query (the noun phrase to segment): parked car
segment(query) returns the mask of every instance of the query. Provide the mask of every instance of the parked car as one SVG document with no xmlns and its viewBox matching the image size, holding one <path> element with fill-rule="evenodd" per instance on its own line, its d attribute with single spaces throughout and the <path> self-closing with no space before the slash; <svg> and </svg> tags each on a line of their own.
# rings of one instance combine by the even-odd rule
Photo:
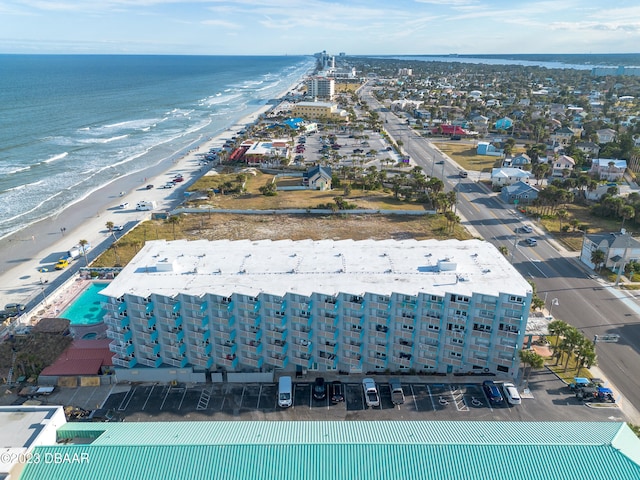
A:
<svg viewBox="0 0 640 480">
<path fill-rule="evenodd" d="M 344 396 L 342 383 L 339 381 L 334 381 L 331 385 L 331 402 L 335 404 L 341 402 L 345 400 Z"/>
<path fill-rule="evenodd" d="M 324 378 L 322 377 L 317 377 L 315 380 L 313 390 L 313 397 L 317 400 L 323 400 L 326 396 L 327 390 Z"/>
<path fill-rule="evenodd" d="M 5 305 L 5 307 L 4 307 L 6 311 L 14 312 L 23 311 L 26 309 L 26 305 L 18 303 L 10 303 Z"/>
<path fill-rule="evenodd" d="M 122 225 L 114 225 L 112 228 L 113 231 L 120 231 L 124 230 L 124 226 Z"/>
<path fill-rule="evenodd" d="M 129 203 L 128 202 L 124 202 L 122 203 L 117 207 L 120 209 L 125 209 L 129 207 Z"/>
<path fill-rule="evenodd" d="M 405 397 L 401 383 L 398 379 L 392 378 L 389 383 L 391 391 L 391 397 L 393 405 L 400 405 L 405 403 Z"/>
<path fill-rule="evenodd" d="M 146 189 L 149 190 L 154 188 L 154 185 L 152 184 L 150 184 L 146 186 Z"/>
<path fill-rule="evenodd" d="M 380 399 L 377 388 L 373 379 L 369 378 L 364 378 L 362 384 L 363 382 L 363 389 L 365 397 L 365 400 L 367 407 L 376 407 L 380 405 Z"/>
<path fill-rule="evenodd" d="M 537 240 L 534 238 L 528 238 L 526 241 L 526 243 L 530 246 L 537 246 Z"/>
<path fill-rule="evenodd" d="M 483 382 L 483 389 L 486 395 L 490 402 L 496 404 L 500 404 L 503 402 L 503 398 L 497 385 L 493 381 L 487 380 Z"/>
<path fill-rule="evenodd" d="M 467 178 L 468 176 L 468 172 L 464 170 L 460 170 L 459 173 L 459 177 L 462 178 Z"/>
<path fill-rule="evenodd" d="M 513 405 L 517 405 L 521 404 L 521 398 L 514 384 L 506 382 L 502 385 L 504 394 L 504 396 L 509 404 Z"/>
</svg>

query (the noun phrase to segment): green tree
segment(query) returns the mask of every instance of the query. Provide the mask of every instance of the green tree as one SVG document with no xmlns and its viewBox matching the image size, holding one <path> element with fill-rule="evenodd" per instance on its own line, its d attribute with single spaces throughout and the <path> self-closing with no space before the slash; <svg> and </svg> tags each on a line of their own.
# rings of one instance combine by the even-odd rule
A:
<svg viewBox="0 0 640 480">
<path fill-rule="evenodd" d="M 605 260 L 606 259 L 605 254 L 602 250 L 598 249 L 591 251 L 590 261 L 595 265 L 598 271 L 600 271 L 603 264 L 604 264 Z"/>
<path fill-rule="evenodd" d="M 85 264 L 88 268 L 88 263 L 87 252 L 89 243 L 86 239 L 82 239 L 77 243 L 80 247 L 83 256 L 85 260 Z"/>
<path fill-rule="evenodd" d="M 528 366 L 528 371 L 526 374 L 525 380 L 528 384 L 529 377 L 533 369 L 539 369 L 543 368 L 544 364 L 544 358 L 532 350 L 519 350 L 519 356 L 520 360 L 524 365 L 526 371 Z"/>
<path fill-rule="evenodd" d="M 176 233 L 175 229 L 177 225 L 181 223 L 182 219 L 180 215 L 172 215 L 168 217 L 166 221 L 172 226 L 172 229 L 173 239 L 176 240 Z"/>
</svg>

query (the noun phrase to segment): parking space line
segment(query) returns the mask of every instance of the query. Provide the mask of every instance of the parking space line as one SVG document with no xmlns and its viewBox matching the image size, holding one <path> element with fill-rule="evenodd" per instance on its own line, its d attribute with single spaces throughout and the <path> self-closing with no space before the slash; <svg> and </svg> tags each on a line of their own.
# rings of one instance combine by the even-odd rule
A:
<svg viewBox="0 0 640 480">
<path fill-rule="evenodd" d="M 148 402 L 153 392 L 156 385 L 157 384 L 154 384 L 151 389 L 142 407 L 142 411 L 143 410 L 145 409 Z"/>
<path fill-rule="evenodd" d="M 256 409 L 259 409 L 260 400 L 262 393 L 262 389 L 263 385 L 261 384 L 260 384 L 259 392 L 256 405 Z"/>
<path fill-rule="evenodd" d="M 412 396 L 414 403 L 415 408 L 417 412 L 421 411 L 419 410 L 416 398 L 415 393 L 413 389 L 413 384 L 409 384 L 412 395 Z"/>
<path fill-rule="evenodd" d="M 166 401 L 167 398 L 172 388 L 170 385 L 163 399 L 162 403 L 160 407 L 160 410 L 162 410 Z"/>
<path fill-rule="evenodd" d="M 245 386 L 243 386 L 243 388 L 240 401 L 239 407 L 241 410 L 243 403 L 245 391 L 247 387 Z"/>
<path fill-rule="evenodd" d="M 436 411 L 437 409 L 434 401 L 433 394 L 429 385 L 426 385 L 426 387 L 429 393 L 429 397 L 432 404 L 432 407 L 433 411 Z"/>
<path fill-rule="evenodd" d="M 466 403 L 464 399 L 464 395 L 461 391 L 459 387 L 450 385 L 451 394 L 455 405 L 458 411 L 469 411 L 469 408 Z"/>
<path fill-rule="evenodd" d="M 180 401 L 178 408 L 178 410 L 180 410 L 185 396 L 187 391 L 187 387 L 183 388 L 183 394 Z"/>
<path fill-rule="evenodd" d="M 121 403 L 118 408 L 119 411 L 125 411 L 134 395 L 137 388 L 137 386 L 132 389 L 129 390 L 123 399 Z"/>
</svg>

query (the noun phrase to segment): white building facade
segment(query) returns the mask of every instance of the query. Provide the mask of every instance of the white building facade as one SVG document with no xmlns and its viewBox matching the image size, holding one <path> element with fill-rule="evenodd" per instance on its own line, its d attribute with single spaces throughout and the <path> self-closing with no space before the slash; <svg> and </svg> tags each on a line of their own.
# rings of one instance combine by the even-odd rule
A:
<svg viewBox="0 0 640 480">
<path fill-rule="evenodd" d="M 305 82 L 307 89 L 307 96 L 313 98 L 319 98 L 329 100 L 333 99 L 335 92 L 335 81 L 333 78 L 323 77 L 316 77 L 309 77 Z"/>
<path fill-rule="evenodd" d="M 115 367 L 191 368 L 196 371 L 256 372 L 310 370 L 356 373 L 377 371 L 439 373 L 499 373 L 516 375 L 519 362 L 518 351 L 522 346 L 532 295 L 530 285 L 491 244 L 479 240 L 373 241 L 199 241 L 150 241 L 101 294 L 108 296 L 106 321 Z"/>
</svg>

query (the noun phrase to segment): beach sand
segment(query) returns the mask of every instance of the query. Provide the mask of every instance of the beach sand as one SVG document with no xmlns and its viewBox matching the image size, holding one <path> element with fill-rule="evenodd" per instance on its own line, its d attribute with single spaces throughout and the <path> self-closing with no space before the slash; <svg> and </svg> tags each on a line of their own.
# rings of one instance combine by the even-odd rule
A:
<svg viewBox="0 0 640 480">
<path fill-rule="evenodd" d="M 229 129 L 212 138 L 197 141 L 187 153 L 178 153 L 143 171 L 123 177 L 99 189 L 80 201 L 71 205 L 58 215 L 43 220 L 0 240 L 0 308 L 5 304 L 14 302 L 24 304 L 49 296 L 62 280 L 59 276 L 65 273 L 52 270 L 55 262 L 82 239 L 87 240 L 94 249 L 105 248 L 113 242 L 113 236 L 106 230 L 106 222 L 110 221 L 117 225 L 126 225 L 128 229 L 136 223 L 151 218 L 151 211 L 135 211 L 136 204 L 140 201 L 157 201 L 156 211 L 168 211 L 176 207 L 184 197 L 185 188 L 209 169 L 199 163 L 201 156 L 215 146 L 221 145 L 248 125 L 254 124 L 263 114 L 274 107 L 269 102 L 255 112 L 243 118 Z M 185 180 L 171 189 L 157 188 L 171 180 L 176 173 L 182 174 Z M 125 201 L 130 205 L 123 210 L 117 207 Z M 298 84 L 294 84 L 277 98 L 281 98 Z M 154 189 L 146 190 L 147 184 L 154 184 Z M 48 268 L 48 272 L 39 272 L 42 267 Z M 26 311 L 23 321 L 31 317 Z M 85 262 L 80 258 L 74 262 Z"/>
</svg>

